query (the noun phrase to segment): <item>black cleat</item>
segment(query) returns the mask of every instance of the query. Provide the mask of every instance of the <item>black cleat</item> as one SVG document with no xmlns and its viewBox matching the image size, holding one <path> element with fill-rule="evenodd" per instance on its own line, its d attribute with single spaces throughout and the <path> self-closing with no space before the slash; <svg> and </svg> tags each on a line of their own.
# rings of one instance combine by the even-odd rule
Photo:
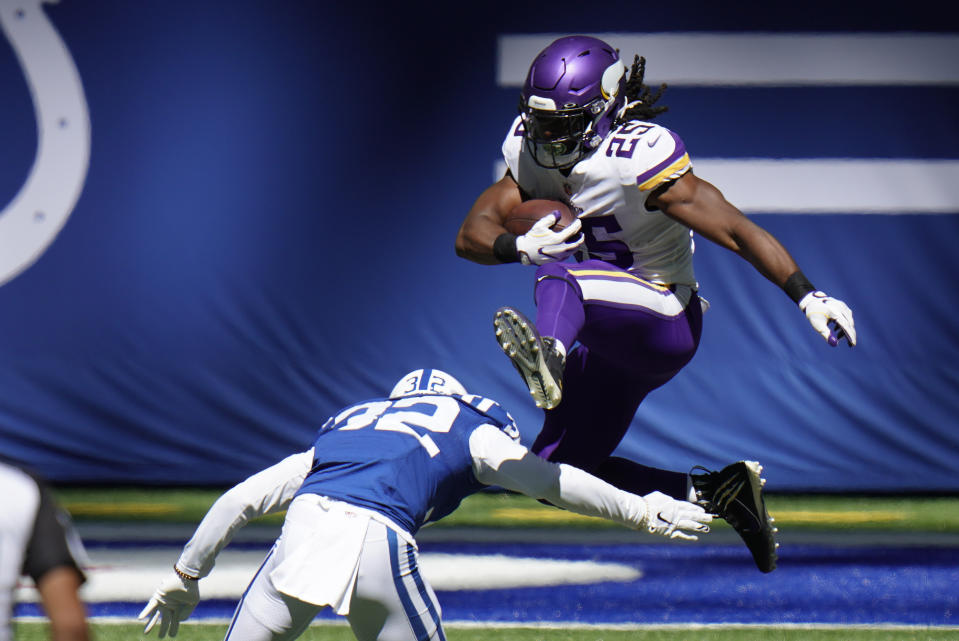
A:
<svg viewBox="0 0 959 641">
<path fill-rule="evenodd" d="M 779 545 L 774 538 L 777 528 L 773 527 L 774 520 L 766 510 L 762 490 L 765 480 L 761 478 L 762 466 L 756 461 L 742 461 L 728 465 L 719 471 L 710 471 L 700 466 L 692 468 L 703 470 L 702 474 L 691 474 L 692 482 L 700 504 L 708 510 L 727 521 L 736 531 L 748 547 L 759 570 L 765 573 L 771 572 L 777 568 L 777 549 Z"/>
<path fill-rule="evenodd" d="M 551 337 L 540 337 L 535 325 L 520 312 L 510 307 L 502 307 L 495 313 L 494 320 L 497 341 L 523 378 L 537 406 L 544 409 L 552 409 L 559 405 L 562 397 L 562 380 L 565 357 L 554 348 L 555 339 Z"/>
</svg>

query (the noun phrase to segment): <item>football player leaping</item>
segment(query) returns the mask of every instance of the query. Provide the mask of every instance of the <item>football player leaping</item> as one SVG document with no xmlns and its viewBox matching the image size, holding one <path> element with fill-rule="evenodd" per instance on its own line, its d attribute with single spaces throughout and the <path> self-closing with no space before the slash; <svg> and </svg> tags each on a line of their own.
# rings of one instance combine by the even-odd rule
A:
<svg viewBox="0 0 959 641">
<path fill-rule="evenodd" d="M 524 493 L 578 513 L 600 517 L 671 538 L 693 539 L 707 531 L 712 517 L 702 507 L 655 492 L 643 497 L 624 492 L 574 467 L 544 461 L 518 443 L 519 432 L 510 415 L 492 400 L 469 394 L 455 378 L 442 371 L 420 369 L 403 376 L 387 398 L 377 398 L 347 407 L 323 424 L 311 450 L 294 455 L 242 482 L 216 501 L 179 557 L 169 578 L 163 581 L 139 617 L 147 620 L 146 633 L 159 622 L 159 637 L 176 634 L 180 621 L 188 617 L 199 600 L 198 579 L 210 573 L 217 554 L 248 519 L 288 507 L 282 533 L 240 601 L 225 640 L 272 641 L 296 639 L 325 606 L 348 618 L 355 636 L 362 641 L 445 640 L 436 596 L 419 570 L 415 534 L 423 524 L 445 517 L 467 496 L 490 484 Z"/>
<path fill-rule="evenodd" d="M 629 76 L 616 48 L 593 37 L 573 36 L 557 39 L 534 58 L 521 94 L 520 113 L 510 127 L 502 147 L 507 174 L 481 194 L 461 225 L 456 241 L 457 255 L 481 264 L 521 262 L 538 266 L 535 283 L 536 324 L 509 306 L 495 312 L 496 338 L 524 379 L 537 405 L 546 410 L 544 425 L 531 449 L 542 457 L 578 466 L 629 492 L 643 494 L 656 488 L 674 497 L 698 500 L 731 523 L 747 544 L 760 571 L 771 572 L 777 565 L 775 530 L 764 504 L 759 464 L 742 460 L 717 472 L 690 473 L 661 470 L 612 456 L 645 396 L 677 374 L 693 357 L 700 339 L 705 301 L 699 298 L 693 268 L 693 231 L 740 255 L 796 302 L 816 331 L 833 346 L 845 339 L 851 347 L 857 342 L 853 316 L 846 304 L 814 288 L 782 244 L 728 202 L 717 188 L 695 175 L 683 142 L 675 132 L 649 122 L 666 108 L 654 105 L 665 87 L 654 93 L 643 83 L 645 60 L 636 55 Z M 528 198 L 563 200 L 579 213 L 581 223 L 553 233 L 549 216 L 520 237 L 509 234 L 501 224 L 504 214 Z M 577 262 L 566 262 L 577 251 Z"/>
</svg>

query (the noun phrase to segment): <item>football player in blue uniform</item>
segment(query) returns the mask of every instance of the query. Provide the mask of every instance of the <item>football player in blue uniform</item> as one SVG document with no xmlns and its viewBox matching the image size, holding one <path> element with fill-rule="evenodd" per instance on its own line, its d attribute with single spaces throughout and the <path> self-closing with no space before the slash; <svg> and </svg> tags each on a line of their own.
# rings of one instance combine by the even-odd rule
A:
<svg viewBox="0 0 959 641">
<path fill-rule="evenodd" d="M 707 530 L 712 517 L 702 507 L 655 492 L 643 497 L 628 493 L 574 467 L 545 461 L 518 443 L 519 432 L 511 416 L 493 400 L 469 394 L 454 377 L 442 371 L 418 369 L 401 378 L 387 398 L 372 399 L 345 408 L 322 425 L 311 449 L 294 455 L 244 481 L 223 495 L 209 510 L 174 566 L 174 573 L 161 584 L 139 617 L 146 620 L 146 633 L 159 622 L 159 637 L 176 634 L 180 621 L 189 616 L 199 599 L 198 580 L 211 571 L 216 556 L 237 529 L 254 517 L 287 507 L 282 533 L 240 601 L 226 636 L 227 641 L 270 641 L 298 638 L 323 607 L 347 617 L 355 636 L 362 641 L 420 641 L 445 639 L 437 599 L 419 568 L 415 536 L 419 528 L 452 512 L 464 498 L 490 484 L 517 491 L 578 513 L 610 519 L 625 526 L 672 538 L 693 539 Z"/>
<path fill-rule="evenodd" d="M 537 405 L 547 411 L 543 427 L 531 449 L 549 460 L 571 463 L 631 492 L 642 494 L 657 488 L 674 497 L 701 501 L 737 528 L 762 572 L 773 571 L 777 561 L 774 530 L 762 497 L 761 466 L 744 460 L 717 472 L 694 474 L 657 469 L 612 456 L 645 396 L 675 376 L 692 358 L 700 341 L 705 300 L 700 298 L 693 268 L 693 231 L 740 255 L 791 298 L 830 345 L 857 342 L 852 313 L 846 304 L 814 288 L 782 244 L 731 205 L 716 187 L 695 175 L 684 143 L 676 133 L 649 121 L 666 108 L 654 105 L 663 90 L 655 94 L 643 83 L 645 60 L 636 56 L 629 74 L 616 49 L 600 39 L 570 35 L 552 42 L 533 61 L 521 93 L 520 112 L 509 129 L 502 147 L 507 173 L 480 195 L 463 222 L 456 240 L 457 255 L 481 264 L 520 262 L 537 266 L 535 282 L 536 324 L 512 307 L 498 309 L 493 320 L 498 341 L 524 379 Z M 506 214 L 521 202 L 532 198 L 564 201 L 579 217 L 559 232 L 550 228 L 559 216 L 542 218 L 524 235 L 509 234 L 503 224 Z"/>
</svg>

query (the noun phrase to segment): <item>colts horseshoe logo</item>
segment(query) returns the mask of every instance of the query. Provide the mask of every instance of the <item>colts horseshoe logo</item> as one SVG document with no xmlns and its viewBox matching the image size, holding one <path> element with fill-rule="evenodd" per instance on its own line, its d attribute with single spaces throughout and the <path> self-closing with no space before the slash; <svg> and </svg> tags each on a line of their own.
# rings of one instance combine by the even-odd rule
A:
<svg viewBox="0 0 959 641">
<path fill-rule="evenodd" d="M 34 163 L 24 185 L 0 214 L 0 287 L 33 264 L 54 240 L 73 210 L 84 185 L 89 164 L 91 131 L 87 104 L 78 72 L 67 48 L 41 7 L 46 0 L 0 0 L 0 26 L 17 55 L 31 92 L 36 117 L 38 146 Z"/>
</svg>

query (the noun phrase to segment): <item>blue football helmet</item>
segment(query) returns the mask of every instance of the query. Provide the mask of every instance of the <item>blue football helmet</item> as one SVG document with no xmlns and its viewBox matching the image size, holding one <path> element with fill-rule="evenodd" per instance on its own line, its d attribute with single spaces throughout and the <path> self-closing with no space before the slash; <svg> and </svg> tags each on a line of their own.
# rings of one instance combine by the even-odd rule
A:
<svg viewBox="0 0 959 641">
<path fill-rule="evenodd" d="M 459 381 L 451 375 L 438 369 L 417 369 L 407 374 L 400 379 L 389 394 L 390 399 L 417 394 L 467 395 L 467 391 Z"/>
<path fill-rule="evenodd" d="M 520 111 L 523 119 L 526 146 L 538 165 L 549 168 L 569 168 L 602 143 L 625 108 L 626 67 L 616 50 L 604 41 L 589 36 L 567 36 L 556 40 L 538 54 L 530 67 L 521 95 Z"/>
</svg>

